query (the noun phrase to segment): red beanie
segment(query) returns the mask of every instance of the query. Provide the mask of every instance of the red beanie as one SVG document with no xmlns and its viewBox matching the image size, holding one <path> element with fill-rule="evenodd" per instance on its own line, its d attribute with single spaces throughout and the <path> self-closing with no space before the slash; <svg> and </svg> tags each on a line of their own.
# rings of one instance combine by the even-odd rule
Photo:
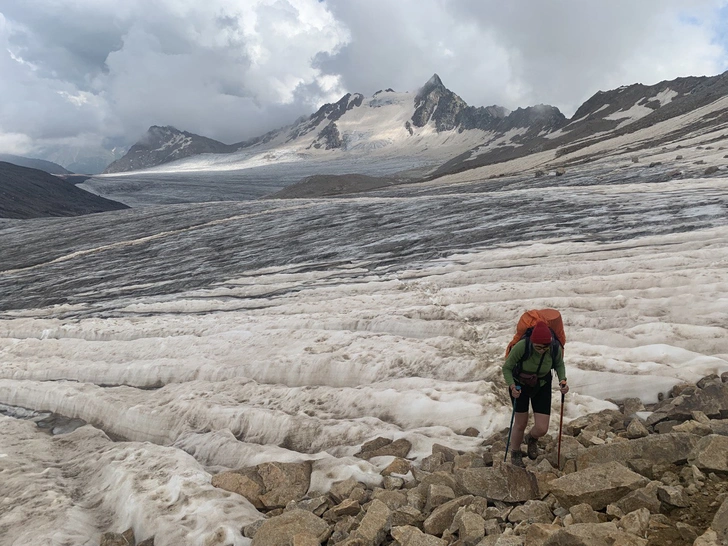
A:
<svg viewBox="0 0 728 546">
<path fill-rule="evenodd" d="M 539 321 L 535 326 L 531 334 L 531 342 L 535 344 L 550 344 L 552 340 L 552 335 L 550 330 L 547 324 L 543 321 Z"/>
</svg>

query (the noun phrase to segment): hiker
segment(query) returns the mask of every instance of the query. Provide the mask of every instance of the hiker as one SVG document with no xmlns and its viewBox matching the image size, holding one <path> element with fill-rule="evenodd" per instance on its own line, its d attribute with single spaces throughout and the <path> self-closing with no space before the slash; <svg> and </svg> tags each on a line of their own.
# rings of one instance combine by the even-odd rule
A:
<svg viewBox="0 0 728 546">
<path fill-rule="evenodd" d="M 521 446 L 528 421 L 529 400 L 534 414 L 534 425 L 525 437 L 528 457 L 535 460 L 538 455 L 537 440 L 548 432 L 551 407 L 552 376 L 551 369 L 555 370 L 558 376 L 560 392 L 565 395 L 569 390 L 567 383 L 563 355 L 563 347 L 554 342 L 552 331 L 545 322 L 539 320 L 533 328 L 529 338 L 523 338 L 512 347 L 502 369 L 514 407 L 514 414 L 511 435 L 511 463 L 523 467 Z"/>
</svg>

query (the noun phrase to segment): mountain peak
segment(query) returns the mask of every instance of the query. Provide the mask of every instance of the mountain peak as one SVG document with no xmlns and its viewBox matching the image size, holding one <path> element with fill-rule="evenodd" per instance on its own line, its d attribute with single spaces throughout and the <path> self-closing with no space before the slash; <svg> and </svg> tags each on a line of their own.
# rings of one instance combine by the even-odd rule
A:
<svg viewBox="0 0 728 546">
<path fill-rule="evenodd" d="M 435 73 L 425 84 L 418 92 L 416 96 L 416 102 L 420 101 L 435 91 L 443 92 L 444 91 L 448 91 L 441 80 L 439 76 Z"/>
<path fill-rule="evenodd" d="M 432 77 L 426 82 L 425 86 L 441 86 L 445 87 L 441 79 L 437 73 L 434 73 Z"/>
</svg>

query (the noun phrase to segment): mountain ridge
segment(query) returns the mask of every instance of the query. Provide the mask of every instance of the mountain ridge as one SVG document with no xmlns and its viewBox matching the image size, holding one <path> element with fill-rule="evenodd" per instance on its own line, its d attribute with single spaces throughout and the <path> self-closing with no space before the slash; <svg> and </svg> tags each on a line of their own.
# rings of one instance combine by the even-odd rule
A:
<svg viewBox="0 0 728 546">
<path fill-rule="evenodd" d="M 152 126 L 145 137 L 132 147 L 126 157 L 108 166 L 104 173 L 119 173 L 174 164 L 164 168 L 190 170 L 250 168 L 244 163 L 257 154 L 266 161 L 296 160 L 354 157 L 375 161 L 382 155 L 417 158 L 419 168 L 428 162 L 432 167 L 428 179 L 515 159 L 545 151 L 553 151 L 557 158 L 621 135 L 629 134 L 700 108 L 728 94 L 728 76 L 690 76 L 648 85 L 639 83 L 594 93 L 568 119 L 554 106 L 540 104 L 510 111 L 500 106 L 474 107 L 445 86 L 438 74 L 434 74 L 416 93 L 399 93 L 389 88 L 367 97 L 359 93 L 348 93 L 336 102 L 324 104 L 313 114 L 299 118 L 292 124 L 239 143 L 227 144 L 172 128 Z M 694 128 L 721 119 L 723 114 L 716 114 L 717 118 L 690 122 Z M 691 129 L 686 126 L 675 134 L 684 134 Z M 350 166 L 344 172 L 355 172 Z"/>
</svg>

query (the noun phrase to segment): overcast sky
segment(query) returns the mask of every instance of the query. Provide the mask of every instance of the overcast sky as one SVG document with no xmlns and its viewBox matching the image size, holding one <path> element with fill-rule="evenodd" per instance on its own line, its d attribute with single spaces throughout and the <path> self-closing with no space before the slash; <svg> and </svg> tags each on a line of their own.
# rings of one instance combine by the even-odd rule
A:
<svg viewBox="0 0 728 546">
<path fill-rule="evenodd" d="M 232 143 L 290 123 L 349 92 L 371 93 L 390 86 L 398 91 L 414 91 L 435 73 L 469 104 L 477 106 L 496 104 L 512 109 L 540 103 L 557 105 L 568 118 L 593 93 L 637 82 L 651 84 L 681 76 L 719 74 L 728 68 L 728 0 L 429 0 L 0 0 L 0 151 L 30 155 L 41 146 L 56 143 L 135 142 L 151 124 L 168 125 Z"/>
</svg>

